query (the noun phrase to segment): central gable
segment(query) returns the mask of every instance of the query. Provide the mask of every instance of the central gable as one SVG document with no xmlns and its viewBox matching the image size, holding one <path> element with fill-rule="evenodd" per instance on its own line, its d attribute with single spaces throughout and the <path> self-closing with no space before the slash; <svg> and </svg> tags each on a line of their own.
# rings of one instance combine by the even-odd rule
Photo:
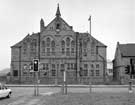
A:
<svg viewBox="0 0 135 105">
<path fill-rule="evenodd" d="M 55 18 L 46 26 L 46 30 L 54 30 L 59 32 L 60 31 L 72 30 L 72 26 L 69 26 L 61 17 L 57 17 Z"/>
</svg>

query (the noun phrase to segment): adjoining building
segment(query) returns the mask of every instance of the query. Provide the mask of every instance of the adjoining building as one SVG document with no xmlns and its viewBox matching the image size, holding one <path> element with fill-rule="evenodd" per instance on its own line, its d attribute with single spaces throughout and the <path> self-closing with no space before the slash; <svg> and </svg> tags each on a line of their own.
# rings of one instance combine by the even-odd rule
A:
<svg viewBox="0 0 135 105">
<path fill-rule="evenodd" d="M 116 46 L 115 56 L 113 62 L 113 75 L 114 73 L 113 77 L 114 81 L 119 81 L 120 84 L 126 84 L 128 83 L 130 79 L 130 75 L 129 75 L 125 73 L 125 69 L 127 65 L 130 65 L 130 59 L 135 59 L 135 43 L 121 44 L 118 42 L 117 43 L 117 48 Z"/>
<path fill-rule="evenodd" d="M 28 83 L 32 83 L 34 78 L 34 74 L 30 71 L 31 64 L 34 58 L 35 59 L 39 59 L 40 64 L 39 73 L 39 79 L 41 83 L 55 83 L 57 84 L 62 82 L 63 80 L 63 71 L 66 70 L 67 74 L 67 82 L 70 83 L 89 83 L 90 80 L 93 83 L 102 83 L 105 81 L 106 63 L 106 48 L 108 47 L 96 39 L 90 34 L 88 33 L 84 33 L 76 32 L 74 31 L 72 26 L 71 26 L 66 22 L 64 20 L 61 16 L 60 10 L 58 5 L 55 18 L 47 25 L 46 26 L 43 19 L 41 19 L 40 24 L 40 32 L 29 35 L 29 34 L 23 39 L 16 44 L 12 46 L 11 47 L 11 81 L 13 82 Z"/>
<path fill-rule="evenodd" d="M 106 82 L 108 83 L 112 82 L 113 78 L 113 65 L 112 61 L 108 60 L 107 59 L 107 64 L 106 77 Z"/>
</svg>

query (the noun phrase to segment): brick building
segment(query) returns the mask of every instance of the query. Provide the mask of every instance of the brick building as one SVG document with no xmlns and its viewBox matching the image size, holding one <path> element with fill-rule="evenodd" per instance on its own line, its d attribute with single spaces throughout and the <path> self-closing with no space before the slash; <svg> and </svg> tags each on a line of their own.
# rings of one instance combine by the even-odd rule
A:
<svg viewBox="0 0 135 105">
<path fill-rule="evenodd" d="M 60 10 L 58 5 L 55 18 L 47 25 L 45 27 L 44 21 L 45 20 L 41 19 L 40 24 L 40 32 L 38 33 L 34 33 L 31 35 L 28 34 L 27 36 L 16 44 L 12 46 L 11 47 L 11 81 L 18 81 L 22 83 L 28 83 L 33 82 L 34 75 L 33 74 L 29 69 L 34 58 L 39 59 L 40 64 L 39 73 L 39 78 L 41 83 L 61 83 L 63 79 L 63 70 L 66 70 L 67 74 L 67 82 L 70 83 L 89 83 L 89 78 L 91 79 L 92 83 L 103 83 L 105 78 L 106 64 L 106 45 L 105 45 L 96 39 L 91 35 L 88 33 L 82 33 L 76 32 L 74 31 L 72 26 L 71 26 L 66 22 L 65 22 L 61 16 Z"/>
<path fill-rule="evenodd" d="M 113 78 L 114 80 L 119 82 L 121 84 L 128 84 L 129 80 L 130 80 L 130 76 L 129 75 L 125 73 L 125 67 L 128 65 L 130 65 L 130 59 L 135 59 L 135 45 L 134 43 L 122 44 L 121 45 L 118 41 L 115 53 L 115 56 L 113 62 Z"/>
</svg>

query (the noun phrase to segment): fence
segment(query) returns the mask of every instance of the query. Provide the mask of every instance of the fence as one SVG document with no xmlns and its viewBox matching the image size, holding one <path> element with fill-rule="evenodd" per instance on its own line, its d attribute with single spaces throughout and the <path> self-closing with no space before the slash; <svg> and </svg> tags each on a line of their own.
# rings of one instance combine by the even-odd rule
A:
<svg viewBox="0 0 135 105">
<path fill-rule="evenodd" d="M 96 77 L 92 78 L 86 77 L 76 77 L 78 78 L 74 77 L 68 77 L 66 80 L 67 84 L 86 84 L 86 85 L 90 83 L 95 84 L 104 84 L 104 82 L 102 77 Z M 38 78 L 40 82 L 40 84 L 62 84 L 63 82 L 63 77 L 40 77 Z M 15 77 L 10 79 L 9 83 L 18 83 L 29 84 L 33 84 L 35 80 L 36 79 L 32 76 L 21 76 L 21 78 Z"/>
</svg>

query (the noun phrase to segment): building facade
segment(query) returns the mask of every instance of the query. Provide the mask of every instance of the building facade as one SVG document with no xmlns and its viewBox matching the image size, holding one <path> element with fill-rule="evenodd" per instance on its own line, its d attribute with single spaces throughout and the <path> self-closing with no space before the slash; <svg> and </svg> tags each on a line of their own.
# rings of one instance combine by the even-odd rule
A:
<svg viewBox="0 0 135 105">
<path fill-rule="evenodd" d="M 68 83 L 89 83 L 90 80 L 93 83 L 103 83 L 105 79 L 106 65 L 106 45 L 105 45 L 96 39 L 91 35 L 88 33 L 82 33 L 76 32 L 74 31 L 72 26 L 71 26 L 66 22 L 65 22 L 61 16 L 60 10 L 58 5 L 55 18 L 47 25 L 44 24 L 44 20 L 42 19 L 41 18 L 40 25 L 40 32 L 38 33 L 34 33 L 31 35 L 28 34 L 26 37 L 16 44 L 12 46 L 11 47 L 11 82 L 18 81 L 22 83 L 27 83 L 33 82 L 34 74 L 30 70 L 33 59 L 39 59 L 40 64 L 39 67 L 39 74 L 38 72 L 40 82 L 43 83 L 55 83 L 57 84 L 62 82 L 63 80 L 63 71 L 66 70 L 67 80 Z"/>
<path fill-rule="evenodd" d="M 115 53 L 115 56 L 113 62 L 113 80 L 116 81 L 117 81 L 121 84 L 128 84 L 128 83 L 130 80 L 130 75 L 126 74 L 125 71 L 125 67 L 128 65 L 130 65 L 130 59 L 135 59 L 135 49 L 134 51 L 135 47 L 135 44 L 131 43 L 133 44 L 120 44 L 118 41 Z"/>
</svg>

